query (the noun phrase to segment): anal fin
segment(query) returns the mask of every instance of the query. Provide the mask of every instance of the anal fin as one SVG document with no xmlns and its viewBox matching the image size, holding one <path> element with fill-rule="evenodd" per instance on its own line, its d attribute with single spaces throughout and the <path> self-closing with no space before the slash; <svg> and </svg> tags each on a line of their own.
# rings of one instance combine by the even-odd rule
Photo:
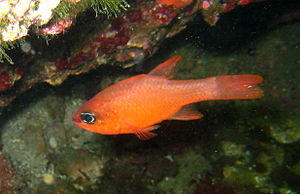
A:
<svg viewBox="0 0 300 194">
<path fill-rule="evenodd" d="M 141 140 L 147 140 L 152 138 L 156 136 L 158 134 L 156 134 L 152 132 L 150 132 L 150 131 L 158 128 L 159 126 L 160 125 L 156 125 L 148 127 L 147 128 L 135 130 L 137 131 L 134 134 Z"/>
<path fill-rule="evenodd" d="M 202 114 L 196 110 L 195 109 L 193 106 L 194 105 L 186 105 L 184 106 L 176 113 L 169 119 L 174 120 L 194 120 L 199 119 L 203 117 L 203 114 Z"/>
</svg>

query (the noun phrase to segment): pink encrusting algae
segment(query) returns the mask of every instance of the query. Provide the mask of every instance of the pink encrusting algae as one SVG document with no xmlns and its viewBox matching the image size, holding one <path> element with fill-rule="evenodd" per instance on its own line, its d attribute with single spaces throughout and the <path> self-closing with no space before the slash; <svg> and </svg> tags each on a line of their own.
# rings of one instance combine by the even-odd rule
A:
<svg viewBox="0 0 300 194">
<path fill-rule="evenodd" d="M 15 173 L 11 167 L 7 159 L 0 153 L 0 193 L 3 194 L 14 194 L 16 189 L 16 186 L 17 182 L 15 177 Z"/>
</svg>

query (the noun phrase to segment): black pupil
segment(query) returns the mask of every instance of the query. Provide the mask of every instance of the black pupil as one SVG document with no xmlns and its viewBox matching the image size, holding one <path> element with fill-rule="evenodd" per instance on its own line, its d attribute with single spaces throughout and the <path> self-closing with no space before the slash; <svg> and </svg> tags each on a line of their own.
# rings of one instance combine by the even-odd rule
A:
<svg viewBox="0 0 300 194">
<path fill-rule="evenodd" d="M 81 113 L 81 117 L 80 115 L 82 121 L 85 123 L 90 124 L 94 124 L 96 119 L 95 120 L 95 115 L 92 113 Z"/>
</svg>

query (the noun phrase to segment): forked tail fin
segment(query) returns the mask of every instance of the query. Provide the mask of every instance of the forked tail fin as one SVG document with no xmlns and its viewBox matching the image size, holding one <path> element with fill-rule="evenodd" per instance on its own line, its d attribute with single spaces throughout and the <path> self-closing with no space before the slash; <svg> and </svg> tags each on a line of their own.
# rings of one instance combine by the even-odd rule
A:
<svg viewBox="0 0 300 194">
<path fill-rule="evenodd" d="M 263 95 L 263 91 L 262 90 L 257 84 L 259 84 L 263 82 L 263 78 L 261 76 L 255 75 L 229 75 L 225 76 L 218 76 L 213 78 L 215 82 L 216 86 L 215 90 L 216 90 L 213 94 L 212 98 L 216 100 L 243 99 L 250 99 L 259 98 Z"/>
</svg>

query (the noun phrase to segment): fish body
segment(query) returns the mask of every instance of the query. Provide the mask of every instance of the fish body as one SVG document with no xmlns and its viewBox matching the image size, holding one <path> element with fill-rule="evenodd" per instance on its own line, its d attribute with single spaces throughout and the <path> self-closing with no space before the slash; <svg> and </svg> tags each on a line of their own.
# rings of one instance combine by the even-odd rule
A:
<svg viewBox="0 0 300 194">
<path fill-rule="evenodd" d="M 98 133 L 111 135 L 132 133 L 141 139 L 148 139 L 156 135 L 150 131 L 159 127 L 157 124 L 166 119 L 187 120 L 200 119 L 203 115 L 192 108 L 191 104 L 202 101 L 213 100 L 242 99 L 250 99 L 262 97 L 262 90 L 256 84 L 262 83 L 263 78 L 256 75 L 237 75 L 219 76 L 195 80 L 171 80 L 174 74 L 174 68 L 176 64 L 182 57 L 176 56 L 158 66 L 148 74 L 137 75 L 119 82 L 103 90 L 87 102 L 74 113 L 73 120 L 76 125 L 89 131 Z"/>
</svg>

